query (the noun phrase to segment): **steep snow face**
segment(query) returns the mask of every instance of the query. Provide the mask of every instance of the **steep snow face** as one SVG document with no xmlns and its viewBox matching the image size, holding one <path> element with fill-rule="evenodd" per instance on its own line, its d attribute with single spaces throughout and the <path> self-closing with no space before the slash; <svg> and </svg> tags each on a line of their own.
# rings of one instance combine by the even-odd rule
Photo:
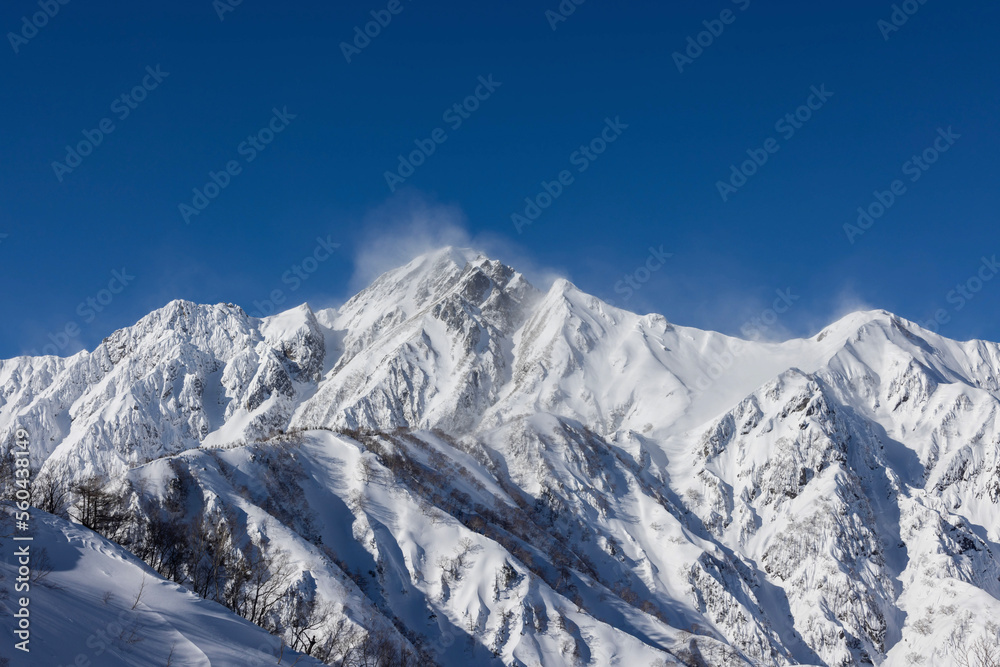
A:
<svg viewBox="0 0 1000 667">
<path fill-rule="evenodd" d="M 881 655 L 899 638 L 894 609 L 893 575 L 884 551 L 898 546 L 898 517 L 886 516 L 884 501 L 898 495 L 899 488 L 891 471 L 886 469 L 878 439 L 845 407 L 834 404 L 816 379 L 793 369 L 754 393 L 706 432 L 691 464 L 691 486 L 684 491 L 686 501 L 711 533 L 753 561 L 767 579 L 780 587 L 792 621 L 790 629 L 827 664 L 857 664 Z"/>
<path fill-rule="evenodd" d="M 356 626 L 392 634 L 400 642 L 412 642 L 441 664 L 463 664 L 473 658 L 489 664 L 563 664 L 564 656 L 590 655 L 594 664 L 648 665 L 669 657 L 662 647 L 679 645 L 682 633 L 619 602 L 594 601 L 594 608 L 607 608 L 611 619 L 625 615 L 658 640 L 653 646 L 580 607 L 554 589 L 508 550 L 536 548 L 514 539 L 506 546 L 472 529 L 421 494 L 427 489 L 396 483 L 395 473 L 381 465 L 361 443 L 323 431 L 312 431 L 276 447 L 264 444 L 221 451 L 193 452 L 138 468 L 131 473 L 149 497 L 167 497 L 181 488 L 178 504 L 196 503 L 209 512 L 228 509 L 240 530 L 287 554 L 301 574 L 294 586 L 308 586 L 320 601 L 333 603 L 337 616 Z M 381 444 L 416 462 L 433 462 L 439 472 L 454 472 L 453 490 L 467 495 L 467 503 L 513 503 L 494 481 L 482 465 L 426 432 L 422 437 Z M 434 492 L 448 493 L 442 484 Z"/>
<path fill-rule="evenodd" d="M 511 338 L 535 300 L 536 292 L 521 276 L 508 267 L 469 252 L 447 248 L 380 277 L 375 283 L 347 303 L 333 320 L 333 328 L 342 333 L 343 353 L 315 396 L 303 404 L 292 423 L 296 427 L 330 427 L 358 429 L 439 428 L 452 433 L 466 432 L 497 399 L 501 387 L 510 379 L 512 358 Z"/>
<path fill-rule="evenodd" d="M 666 340 L 673 328 L 661 317 L 640 318 L 634 314 L 618 310 L 580 292 L 566 280 L 558 280 L 515 337 L 515 363 L 512 381 L 505 391 L 504 400 L 490 411 L 484 427 L 496 427 L 512 419 L 542 412 L 552 412 L 568 418 L 578 419 L 603 433 L 614 432 L 627 422 L 638 428 L 647 423 L 669 423 L 678 416 L 688 402 L 683 385 L 669 368 Z"/>
<path fill-rule="evenodd" d="M 9 438 L 17 426 L 31 431 L 36 462 L 82 475 L 98 472 L 120 474 L 132 466 L 198 446 L 227 444 L 265 437 L 286 426 L 293 409 L 320 379 L 325 352 L 323 329 L 307 306 L 264 320 L 252 319 L 234 305 L 202 306 L 176 300 L 130 327 L 113 333 L 92 353 L 83 352 L 68 359 L 22 357 L 3 363 L 4 401 L 0 410 L 0 437 Z"/>
<path fill-rule="evenodd" d="M 30 432 L 35 465 L 74 479 L 99 471 L 132 480 L 135 505 L 150 516 L 160 510 L 227 512 L 268 547 L 291 554 L 304 586 L 336 607 L 341 620 L 392 636 L 444 664 L 463 664 L 471 658 L 508 664 L 807 664 L 826 665 L 948 663 L 961 643 L 975 639 L 989 615 L 1000 616 L 1000 345 L 981 341 L 953 342 L 883 311 L 853 313 L 809 338 L 776 343 L 746 341 L 616 309 L 560 279 L 542 294 L 513 269 L 473 251 L 446 247 L 385 274 L 339 309 L 314 312 L 306 305 L 260 320 L 233 306 L 174 302 L 105 340 L 96 350 L 65 358 L 18 358 L 0 363 L 0 450 L 19 426 Z M 169 500 L 179 484 L 191 494 L 190 506 Z"/>
</svg>

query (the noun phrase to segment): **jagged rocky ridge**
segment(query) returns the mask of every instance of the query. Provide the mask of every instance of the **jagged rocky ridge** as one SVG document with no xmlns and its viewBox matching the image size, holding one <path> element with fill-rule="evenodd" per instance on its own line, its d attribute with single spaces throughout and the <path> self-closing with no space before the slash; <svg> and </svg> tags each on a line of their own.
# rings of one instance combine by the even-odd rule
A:
<svg viewBox="0 0 1000 667">
<path fill-rule="evenodd" d="M 333 619 L 381 634 L 437 664 L 590 665 L 768 665 L 953 664 L 958 651 L 986 630 L 987 619 L 1000 617 L 1000 423 L 1000 345 L 981 341 L 953 342 L 880 310 L 849 315 L 811 338 L 776 344 L 743 341 L 616 309 L 560 280 L 542 293 L 511 268 L 469 250 L 446 248 L 385 274 L 339 309 L 314 311 L 307 305 L 260 320 L 231 305 L 203 306 L 177 300 L 71 358 L 23 357 L 0 362 L 0 443 L 9 448 L 16 427 L 29 430 L 38 472 L 71 481 L 101 473 L 128 501 L 140 528 L 154 518 L 208 516 L 232 526 L 263 549 L 288 555 L 301 597 L 331 604 Z"/>
</svg>

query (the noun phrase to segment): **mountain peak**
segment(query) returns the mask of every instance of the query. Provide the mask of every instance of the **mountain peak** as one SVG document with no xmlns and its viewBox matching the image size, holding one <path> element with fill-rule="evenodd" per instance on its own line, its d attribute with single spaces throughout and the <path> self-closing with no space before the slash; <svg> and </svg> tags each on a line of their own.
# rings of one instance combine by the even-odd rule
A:
<svg viewBox="0 0 1000 667">
<path fill-rule="evenodd" d="M 398 270 L 413 270 L 422 267 L 434 267 L 449 263 L 460 268 L 464 268 L 466 264 L 482 259 L 488 259 L 484 253 L 475 249 L 455 246 L 446 246 L 426 252 L 416 257 Z"/>
<path fill-rule="evenodd" d="M 563 665 L 567 647 L 596 664 L 660 664 L 666 650 L 710 653 L 701 627 L 733 651 L 725 664 L 913 664 L 893 646 L 933 655 L 933 645 L 967 618 L 1000 616 L 1000 566 L 993 549 L 1000 486 L 996 479 L 1000 433 L 1000 345 L 949 341 L 881 309 L 850 313 L 812 337 L 776 343 L 747 341 L 620 310 L 558 278 L 543 295 L 512 268 L 473 249 L 445 246 L 385 273 L 340 309 L 314 312 L 305 304 L 258 319 L 230 304 L 200 305 L 178 299 L 109 337 L 96 352 L 63 360 L 24 358 L 0 364 L 0 460 L 21 428 L 31 433 L 33 463 L 71 483 L 93 473 L 125 475 L 136 481 L 132 507 L 196 521 L 200 498 L 237 518 L 273 558 L 285 553 L 302 578 L 290 588 L 334 609 L 361 609 L 371 632 L 387 631 L 456 649 L 438 662 L 445 666 L 467 664 L 470 645 L 509 664 Z M 916 625 L 906 618 L 931 618 L 914 601 L 935 598 L 938 588 L 951 592 L 953 610 Z M 296 596 L 282 614 L 302 606 Z"/>
<path fill-rule="evenodd" d="M 925 332 L 919 325 L 900 317 L 889 311 L 882 309 L 873 309 L 871 310 L 859 310 L 846 314 L 827 326 L 816 336 L 816 340 L 822 340 L 832 335 L 839 337 L 851 338 L 874 326 L 887 330 L 894 328 L 911 334 Z"/>
</svg>

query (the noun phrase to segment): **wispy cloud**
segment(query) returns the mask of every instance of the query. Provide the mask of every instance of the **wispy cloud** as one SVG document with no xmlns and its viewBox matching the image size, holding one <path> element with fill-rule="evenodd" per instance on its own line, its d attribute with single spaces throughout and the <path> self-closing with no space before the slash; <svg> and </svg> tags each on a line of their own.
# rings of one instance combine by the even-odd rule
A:
<svg viewBox="0 0 1000 667">
<path fill-rule="evenodd" d="M 382 273 L 406 264 L 419 255 L 447 246 L 471 248 L 483 252 L 492 259 L 500 260 L 520 272 L 539 289 L 547 289 L 557 277 L 567 277 L 565 272 L 542 266 L 522 248 L 502 237 L 487 233 L 471 233 L 469 220 L 460 205 L 449 203 L 440 203 L 414 190 L 402 191 L 363 217 L 354 255 L 354 270 L 348 285 L 351 295 L 364 288 Z"/>
<path fill-rule="evenodd" d="M 505 237 L 490 233 L 476 231 L 459 204 L 439 202 L 415 189 L 400 192 L 362 217 L 356 234 L 353 272 L 345 294 L 340 295 L 339 304 L 370 284 L 382 273 L 406 264 L 421 254 L 449 246 L 471 248 L 503 262 L 521 273 L 538 289 L 546 291 L 557 278 L 574 279 L 569 270 L 543 265 L 529 250 Z M 652 286 L 631 302 L 618 305 L 639 312 L 659 312 L 682 323 L 744 337 L 749 329 L 756 338 L 774 341 L 813 335 L 832 323 L 853 312 L 881 307 L 866 301 L 851 284 L 844 284 L 834 298 L 826 297 L 814 302 L 808 286 L 749 289 L 715 277 L 711 286 L 712 299 L 692 303 L 685 296 L 690 292 L 705 291 L 705 286 L 679 268 L 665 287 Z M 599 296 L 614 297 L 609 290 L 594 290 Z M 781 297 L 785 292 L 793 295 L 792 303 Z M 672 310 L 665 304 L 672 304 L 678 312 L 663 312 Z"/>
<path fill-rule="evenodd" d="M 354 270 L 348 287 L 355 293 L 368 285 L 382 273 L 405 264 L 418 255 L 446 246 L 475 247 L 467 229 L 468 225 L 465 215 L 458 205 L 433 202 L 411 191 L 393 197 L 364 216 L 354 258 Z"/>
</svg>

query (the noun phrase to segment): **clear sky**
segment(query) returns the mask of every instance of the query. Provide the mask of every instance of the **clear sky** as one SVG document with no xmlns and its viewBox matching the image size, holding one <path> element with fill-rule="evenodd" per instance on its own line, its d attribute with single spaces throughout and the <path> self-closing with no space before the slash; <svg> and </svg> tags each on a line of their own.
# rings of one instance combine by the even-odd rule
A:
<svg viewBox="0 0 1000 667">
<path fill-rule="evenodd" d="M 942 334 L 1000 340 L 1000 278 L 987 260 L 998 254 L 1000 9 L 996 3 L 934 1 L 805 3 L 752 0 L 671 3 L 646 1 L 366 2 L 191 0 L 145 3 L 98 0 L 9 0 L 0 10 L 0 120 L 0 269 L 4 304 L 0 356 L 91 348 L 105 336 L 174 298 L 239 304 L 254 312 L 277 289 L 285 303 L 337 304 L 374 271 L 423 246 L 458 241 L 487 249 L 539 279 L 552 271 L 629 310 L 660 312 L 674 322 L 737 334 L 774 304 L 780 289 L 791 303 L 764 335 L 808 335 L 850 309 L 881 307 L 922 323 L 938 315 Z"/>
</svg>

